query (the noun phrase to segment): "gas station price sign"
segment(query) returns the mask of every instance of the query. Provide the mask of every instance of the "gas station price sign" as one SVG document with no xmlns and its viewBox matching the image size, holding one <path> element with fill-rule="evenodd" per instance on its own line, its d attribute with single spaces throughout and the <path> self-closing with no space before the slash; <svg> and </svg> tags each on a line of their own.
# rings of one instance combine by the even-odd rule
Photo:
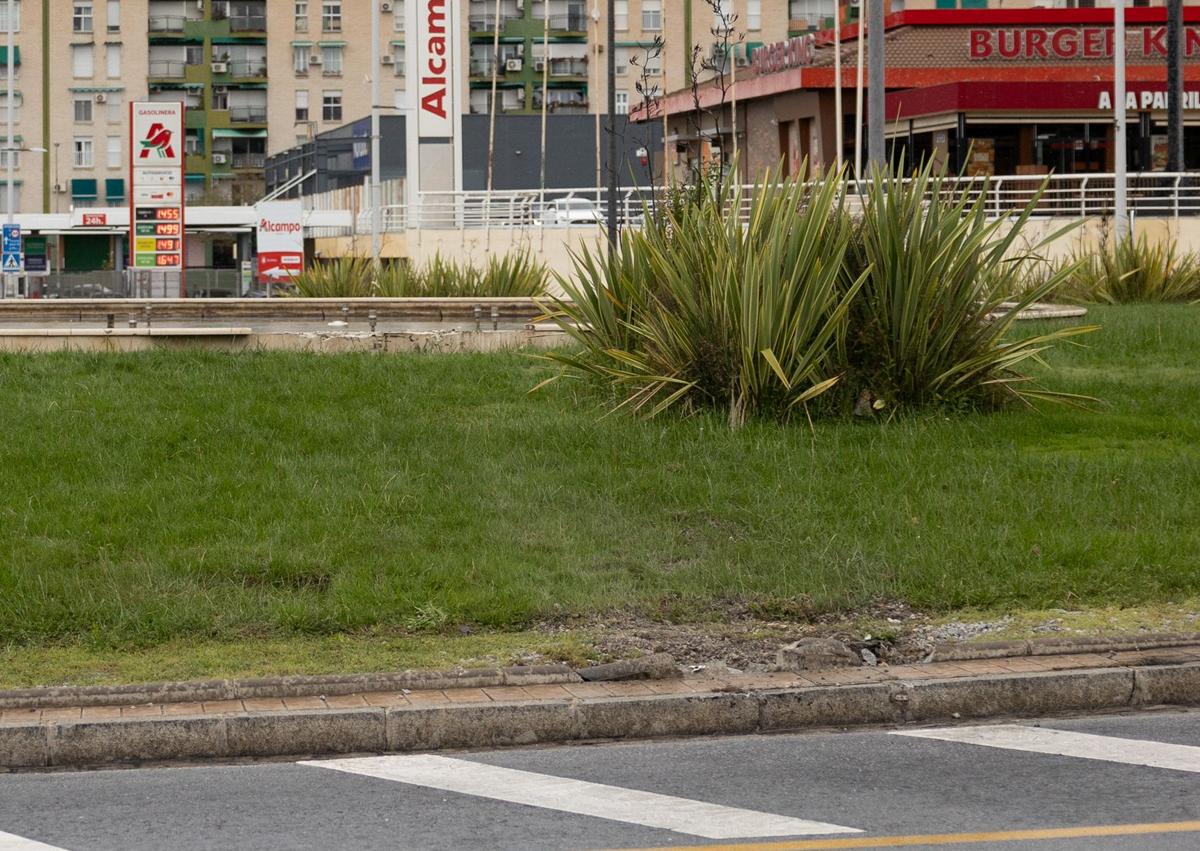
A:
<svg viewBox="0 0 1200 851">
<path fill-rule="evenodd" d="M 183 247 L 181 217 L 181 209 L 177 207 L 139 207 L 135 208 L 134 264 L 136 268 L 151 268 L 159 270 L 181 269 Z"/>
<path fill-rule="evenodd" d="M 183 272 L 185 252 L 184 209 L 184 104 L 176 102 L 136 102 L 131 105 L 130 138 L 132 192 L 131 197 L 132 264 L 136 269 Z M 180 275 L 180 290 L 185 291 Z"/>
</svg>

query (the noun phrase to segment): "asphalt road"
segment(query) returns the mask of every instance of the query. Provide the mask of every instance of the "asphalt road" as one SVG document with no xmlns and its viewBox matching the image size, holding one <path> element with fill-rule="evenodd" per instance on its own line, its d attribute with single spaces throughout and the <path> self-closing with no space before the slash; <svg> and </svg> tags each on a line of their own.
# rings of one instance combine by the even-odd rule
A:
<svg viewBox="0 0 1200 851">
<path fill-rule="evenodd" d="M 1200 712 L 1158 712 L 923 730 L 882 730 L 633 743 L 323 761 L 194 766 L 0 775 L 0 851 L 135 849 L 567 849 L 716 847 L 757 851 L 844 847 L 1063 851 L 1200 850 Z"/>
</svg>

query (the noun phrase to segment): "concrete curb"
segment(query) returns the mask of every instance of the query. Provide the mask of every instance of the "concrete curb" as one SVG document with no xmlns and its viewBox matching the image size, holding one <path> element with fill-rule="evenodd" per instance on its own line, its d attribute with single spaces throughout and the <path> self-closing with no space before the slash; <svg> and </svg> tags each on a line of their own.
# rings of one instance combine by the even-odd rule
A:
<svg viewBox="0 0 1200 851">
<path fill-rule="evenodd" d="M 441 671 L 410 671 L 370 674 L 268 677 L 243 679 L 153 683 L 122 686 L 70 686 L 0 691 L 0 709 L 48 708 L 86 706 L 128 706 L 151 703 L 177 703 L 272 697 L 333 696 L 369 692 L 432 690 L 577 683 L 582 679 L 568 665 L 546 665 Z"/>
<path fill-rule="evenodd" d="M 1200 662 L 1152 667 L 1126 667 L 787 689 L 505 703 L 232 714 L 224 716 L 23 723 L 0 725 L 0 769 L 216 758 L 305 756 L 343 753 L 480 748 L 607 739 L 774 732 L 820 727 L 943 722 L 1001 716 L 1025 716 L 1167 704 L 1200 705 Z"/>
<path fill-rule="evenodd" d="M 1194 645 L 1200 645 L 1200 633 L 1160 633 L 1140 635 L 1106 637 L 1053 637 L 1025 640 L 981 642 L 957 642 L 936 645 L 925 662 L 946 662 L 1048 655 L 1137 651 Z"/>
</svg>

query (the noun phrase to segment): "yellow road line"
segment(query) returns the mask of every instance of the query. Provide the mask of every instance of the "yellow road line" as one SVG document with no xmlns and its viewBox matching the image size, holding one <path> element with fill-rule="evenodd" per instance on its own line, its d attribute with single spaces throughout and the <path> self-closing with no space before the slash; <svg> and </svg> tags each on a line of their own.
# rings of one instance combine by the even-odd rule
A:
<svg viewBox="0 0 1200 851">
<path fill-rule="evenodd" d="M 1130 824 L 967 833 L 840 838 L 762 842 L 738 844 L 714 844 L 695 846 L 670 846 L 671 851 L 818 851 L 822 849 L 862 849 L 1000 842 L 1142 835 L 1169 833 L 1200 832 L 1200 821 Z M 637 849 L 634 851 L 655 851 L 655 849 Z"/>
</svg>

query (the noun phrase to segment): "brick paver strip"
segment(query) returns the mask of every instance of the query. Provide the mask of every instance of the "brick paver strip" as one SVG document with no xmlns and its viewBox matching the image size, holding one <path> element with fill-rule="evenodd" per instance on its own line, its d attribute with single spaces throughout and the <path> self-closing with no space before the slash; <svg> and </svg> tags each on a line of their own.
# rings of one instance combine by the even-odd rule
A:
<svg viewBox="0 0 1200 851">
<path fill-rule="evenodd" d="M 451 703 L 487 703 L 492 701 L 483 689 L 471 688 L 466 689 L 446 689 L 443 693 Z"/>
<path fill-rule="evenodd" d="M 330 708 L 322 697 L 309 697 L 290 697 L 284 698 L 284 704 L 288 710 L 317 710 Z"/>
<path fill-rule="evenodd" d="M 519 701 L 524 702 L 571 701 L 629 697 L 738 692 L 890 682 L 952 680 L 983 675 L 1012 675 L 1155 664 L 1185 664 L 1200 661 L 1199 648 L 1164 648 L 1106 654 L 1086 653 L 1031 657 L 1019 657 L 806 672 L 802 675 L 788 672 L 735 673 L 712 669 L 686 678 L 650 681 L 602 682 L 398 692 L 378 692 L 322 697 L 257 698 L 128 706 L 95 706 L 36 709 L 11 709 L 0 711 L 0 725 L 173 716 L 224 716 L 233 714 L 348 709 L 374 707 L 392 709 Z"/>
<path fill-rule="evenodd" d="M 281 698 L 247 698 L 242 701 L 246 712 L 282 711 L 287 708 Z"/>
<path fill-rule="evenodd" d="M 183 716 L 200 715 L 204 714 L 204 709 L 203 704 L 192 702 L 184 702 L 180 703 L 164 704 L 164 715 L 171 716 Z"/>
<path fill-rule="evenodd" d="M 505 687 L 490 687 L 483 689 L 489 698 L 494 701 L 525 701 L 530 699 L 530 696 L 524 688 L 516 686 L 509 686 Z"/>
<path fill-rule="evenodd" d="M 559 700 L 570 699 L 575 696 L 566 687 L 558 685 L 534 685 L 524 687 L 527 694 L 534 700 L 545 700 L 554 699 Z"/>
<path fill-rule="evenodd" d="M 413 691 L 405 695 L 407 702 L 414 706 L 447 705 L 451 702 L 444 692 L 437 690 L 431 691 Z"/>
</svg>

